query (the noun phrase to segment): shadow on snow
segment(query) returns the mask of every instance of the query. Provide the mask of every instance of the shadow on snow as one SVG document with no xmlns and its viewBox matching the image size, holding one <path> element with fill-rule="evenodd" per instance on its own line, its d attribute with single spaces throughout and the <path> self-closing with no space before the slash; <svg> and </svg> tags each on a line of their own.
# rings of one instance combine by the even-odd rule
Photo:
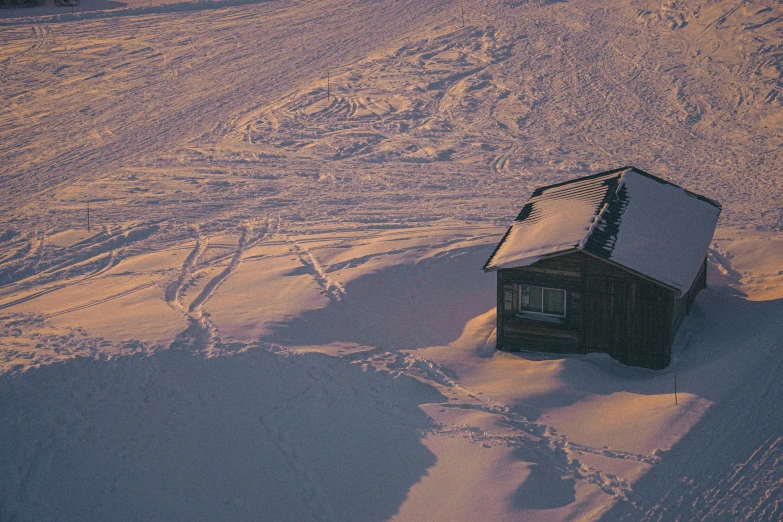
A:
<svg viewBox="0 0 783 522">
<path fill-rule="evenodd" d="M 333 300 L 324 308 L 307 312 L 301 316 L 278 326 L 264 340 L 286 345 L 317 345 L 339 342 L 355 343 L 392 350 L 397 349 L 411 349 L 448 344 L 459 337 L 468 321 L 492 308 L 495 304 L 495 274 L 483 274 L 481 268 L 492 250 L 492 246 L 481 246 L 450 251 L 415 263 L 394 265 L 351 281 L 344 285 L 347 296 L 342 301 Z"/>
<path fill-rule="evenodd" d="M 0 376 L 0 501 L 4 519 L 25 520 L 346 520 L 385 520 L 396 512 L 410 489 L 437 460 L 421 442 L 422 432 L 435 427 L 417 405 L 446 400 L 436 390 L 411 378 L 376 371 L 320 354 L 278 355 L 258 348 L 228 356 L 209 358 L 174 350 L 120 357 L 107 361 L 76 359 L 31 370 L 17 376 Z"/>
</svg>

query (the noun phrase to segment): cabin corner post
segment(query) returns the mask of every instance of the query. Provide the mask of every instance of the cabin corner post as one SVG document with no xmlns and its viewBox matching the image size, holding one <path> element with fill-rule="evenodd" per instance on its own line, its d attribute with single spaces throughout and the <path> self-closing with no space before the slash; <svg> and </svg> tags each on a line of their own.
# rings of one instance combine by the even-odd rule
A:
<svg viewBox="0 0 783 522">
<path fill-rule="evenodd" d="M 587 282 L 588 272 L 588 256 L 581 254 L 579 257 L 579 270 L 580 314 L 579 337 L 579 348 L 581 353 L 585 354 L 591 351 L 587 341 L 587 328 L 588 323 L 586 319 L 588 310 L 586 308 L 588 284 Z"/>
<path fill-rule="evenodd" d="M 671 292 L 668 299 L 669 306 L 670 320 L 665 323 L 665 342 L 662 351 L 663 360 L 661 365 L 657 368 L 652 369 L 663 369 L 667 367 L 671 364 L 672 354 L 672 350 L 676 335 L 682 320 L 678 320 L 679 307 L 683 307 L 684 303 L 680 302 L 678 307 L 678 300 L 675 293 Z"/>
<path fill-rule="evenodd" d="M 503 350 L 503 323 L 504 303 L 503 280 L 503 270 L 497 270 L 497 289 L 496 296 L 497 294 L 496 331 L 496 349 Z"/>
</svg>

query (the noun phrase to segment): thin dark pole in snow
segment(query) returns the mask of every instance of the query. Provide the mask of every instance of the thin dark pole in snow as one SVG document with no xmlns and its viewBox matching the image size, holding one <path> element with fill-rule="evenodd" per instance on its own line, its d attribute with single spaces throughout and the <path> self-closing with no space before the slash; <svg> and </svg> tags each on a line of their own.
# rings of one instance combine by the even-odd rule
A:
<svg viewBox="0 0 783 522">
<path fill-rule="evenodd" d="M 327 100 L 331 99 L 330 98 L 330 73 L 331 72 L 327 71 Z"/>
<path fill-rule="evenodd" d="M 675 405 L 678 405 L 677 394 L 677 378 L 675 373 L 674 376 L 674 389 Z"/>
<path fill-rule="evenodd" d="M 463 29 L 465 27 L 464 10 L 464 5 L 462 0 L 460 2 L 461 11 L 462 25 Z"/>
<path fill-rule="evenodd" d="M 90 202 L 88 199 L 87 204 L 87 227 L 88 233 L 90 230 Z"/>
</svg>

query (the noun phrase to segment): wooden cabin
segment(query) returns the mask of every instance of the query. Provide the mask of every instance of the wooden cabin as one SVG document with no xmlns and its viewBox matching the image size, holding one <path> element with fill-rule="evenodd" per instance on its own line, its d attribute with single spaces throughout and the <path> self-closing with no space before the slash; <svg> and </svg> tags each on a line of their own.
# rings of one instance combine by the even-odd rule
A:
<svg viewBox="0 0 783 522">
<path fill-rule="evenodd" d="M 623 364 L 656 369 L 665 368 L 670 363 L 673 340 L 699 291 L 706 286 L 707 254 L 721 209 L 720 204 L 633 167 L 625 167 L 536 189 L 485 264 L 484 271 L 497 271 L 497 349 L 513 351 L 539 351 L 568 354 L 606 352 Z"/>
</svg>

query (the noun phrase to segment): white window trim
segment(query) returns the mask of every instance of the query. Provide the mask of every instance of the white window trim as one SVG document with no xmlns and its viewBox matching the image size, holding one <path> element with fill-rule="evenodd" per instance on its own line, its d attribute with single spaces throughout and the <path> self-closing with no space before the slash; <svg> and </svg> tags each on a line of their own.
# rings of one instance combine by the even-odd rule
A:
<svg viewBox="0 0 783 522">
<path fill-rule="evenodd" d="M 517 288 L 518 298 L 518 312 L 521 314 L 528 314 L 556 318 L 566 318 L 567 314 L 568 296 L 568 291 L 562 288 L 546 287 L 533 284 L 523 284 L 519 283 Z M 522 309 L 522 286 L 537 287 L 542 289 L 542 311 L 543 309 L 543 290 L 548 289 L 563 292 L 564 313 L 562 315 L 558 314 L 553 314 Z"/>
</svg>

